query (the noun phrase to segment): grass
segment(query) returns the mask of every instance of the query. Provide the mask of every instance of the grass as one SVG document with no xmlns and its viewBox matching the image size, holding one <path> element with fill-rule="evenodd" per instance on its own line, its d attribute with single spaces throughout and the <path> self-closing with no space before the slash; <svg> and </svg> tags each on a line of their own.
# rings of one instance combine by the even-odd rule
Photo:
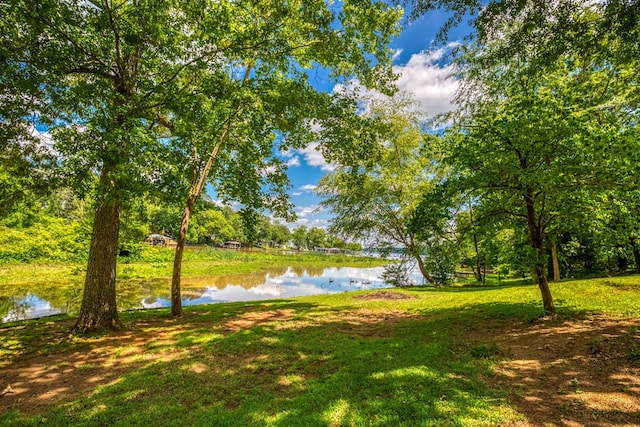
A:
<svg viewBox="0 0 640 427">
<path fill-rule="evenodd" d="M 247 425 L 290 426 L 491 426 L 517 422 L 522 416 L 508 404 L 506 391 L 489 387 L 495 362 L 509 355 L 493 343 L 467 341 L 465 330 L 493 331 L 508 327 L 515 321 L 533 321 L 543 313 L 537 288 L 529 284 L 503 287 L 467 288 L 412 288 L 397 290 L 415 298 L 395 301 L 356 299 L 357 293 L 326 295 L 285 300 L 186 307 L 185 317 L 171 320 L 166 309 L 122 314 L 126 331 L 88 336 L 69 337 L 66 332 L 71 322 L 65 318 L 22 322 L 0 330 L 0 369 L 46 366 L 47 372 L 34 387 L 60 391 L 49 406 L 32 407 L 16 406 L 0 414 L 0 425 L 130 426 L 135 425 L 243 426 Z M 640 316 L 640 276 L 573 281 L 551 284 L 561 318 L 574 317 L 596 312 L 619 316 Z M 69 383 L 53 381 L 57 372 L 66 372 Z"/>
<path fill-rule="evenodd" d="M 314 253 L 285 253 L 277 251 L 249 252 L 200 248 L 185 252 L 182 270 L 183 277 L 191 277 L 227 274 L 241 274 L 261 271 L 266 266 L 272 267 L 287 266 L 320 270 L 328 265 L 335 266 L 369 267 L 387 264 L 389 261 L 367 257 Z M 3 287 L 11 287 L 25 283 L 76 282 L 83 281 L 86 263 L 32 263 L 0 264 L 0 294 Z M 174 252 L 170 249 L 149 247 L 144 250 L 140 258 L 134 261 L 126 257 L 118 258 L 117 277 L 122 280 L 131 279 L 151 279 L 171 276 Z"/>
</svg>

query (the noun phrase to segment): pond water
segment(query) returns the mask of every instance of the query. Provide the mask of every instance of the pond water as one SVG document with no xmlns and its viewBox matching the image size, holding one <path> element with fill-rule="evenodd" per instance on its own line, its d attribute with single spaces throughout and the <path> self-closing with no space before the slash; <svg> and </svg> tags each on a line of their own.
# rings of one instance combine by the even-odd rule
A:
<svg viewBox="0 0 640 427">
<path fill-rule="evenodd" d="M 184 306 L 225 302 L 246 301 L 287 298 L 300 296 L 335 293 L 369 289 L 377 289 L 389 287 L 380 278 L 385 267 L 359 268 L 352 267 L 306 268 L 281 267 L 270 269 L 265 272 L 248 274 L 191 278 L 185 278 L 182 282 L 182 301 Z M 24 293 L 6 297 L 0 296 L 0 319 L 5 322 L 41 317 L 63 313 L 77 314 L 81 302 L 82 284 L 79 279 L 78 283 L 57 286 L 53 284 L 38 286 L 30 286 Z M 166 307 L 170 306 L 170 279 L 156 279 L 118 282 L 118 306 L 120 310 L 129 310 Z"/>
</svg>

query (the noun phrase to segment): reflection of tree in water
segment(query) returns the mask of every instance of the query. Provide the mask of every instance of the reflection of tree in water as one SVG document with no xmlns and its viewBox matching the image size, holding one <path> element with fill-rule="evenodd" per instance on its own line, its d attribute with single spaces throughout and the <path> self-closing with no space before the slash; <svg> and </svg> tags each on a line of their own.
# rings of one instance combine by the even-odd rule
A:
<svg viewBox="0 0 640 427">
<path fill-rule="evenodd" d="M 21 316 L 28 310 L 33 307 L 29 302 L 24 300 L 35 298 L 47 303 L 52 309 L 57 310 L 63 313 L 76 313 L 80 305 L 82 294 L 82 279 L 77 279 L 66 281 L 47 281 L 46 283 L 34 282 L 23 282 L 11 285 L 10 289 L 2 289 L 4 295 L 0 295 L 0 310 L 1 318 L 5 317 L 8 312 L 4 313 L 9 300 L 13 301 L 12 305 L 17 307 L 21 312 Z"/>
<path fill-rule="evenodd" d="M 27 311 L 31 306 L 26 302 L 24 298 L 18 297 L 8 297 L 2 296 L 0 299 L 0 320 L 5 318 L 11 313 L 11 318 L 7 321 L 25 319 Z"/>
<path fill-rule="evenodd" d="M 170 280 L 167 278 L 155 278 L 151 279 L 141 279 L 122 280 L 117 282 L 117 302 L 119 310 L 127 310 L 138 309 L 142 307 L 142 301 L 148 304 L 151 304 L 160 298 L 165 299 L 169 299 L 170 295 Z"/>
<path fill-rule="evenodd" d="M 195 288 L 214 287 L 220 290 L 230 286 L 239 286 L 245 289 L 249 289 L 263 284 L 267 281 L 267 276 L 273 277 L 283 275 L 287 273 L 288 267 L 272 267 L 259 272 L 239 274 L 222 275 L 198 277 L 187 277 L 182 279 L 182 287 L 184 291 L 189 291 Z"/>
<path fill-rule="evenodd" d="M 326 267 L 310 266 L 295 266 L 291 267 L 291 271 L 295 273 L 299 277 L 306 275 L 310 277 L 321 277 L 323 274 Z"/>
<path fill-rule="evenodd" d="M 11 313 L 12 319 L 16 316 L 26 318 L 29 311 L 34 308 L 27 298 L 29 294 L 49 303 L 51 308 L 73 315 L 78 313 L 82 297 L 82 279 L 75 280 L 43 283 L 35 282 L 17 284 L 8 288 L 0 288 L 0 319 L 4 318 Z M 295 274 L 299 277 L 306 275 L 312 277 L 321 277 L 326 267 L 293 266 L 276 266 L 252 273 L 195 277 L 185 277 L 182 281 L 182 292 L 184 300 L 200 299 L 209 287 L 215 287 L 221 290 L 228 286 L 239 286 L 245 289 L 250 289 L 265 283 L 268 277 L 273 278 L 285 275 Z M 152 305 L 160 299 L 170 300 L 170 278 L 153 278 L 151 279 L 141 279 L 119 280 L 117 284 L 118 309 L 123 310 L 141 309 L 143 305 L 143 300 L 146 305 Z"/>
</svg>

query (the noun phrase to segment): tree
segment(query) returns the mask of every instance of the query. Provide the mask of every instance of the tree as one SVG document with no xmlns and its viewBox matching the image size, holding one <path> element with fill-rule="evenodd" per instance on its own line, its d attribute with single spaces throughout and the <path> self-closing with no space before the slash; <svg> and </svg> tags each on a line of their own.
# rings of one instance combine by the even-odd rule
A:
<svg viewBox="0 0 640 427">
<path fill-rule="evenodd" d="M 43 1 L 35 4 L 16 0 L 9 2 L 10 16 L 20 28 L 6 57 L 4 72 L 20 73 L 11 88 L 32 99 L 40 121 L 48 125 L 65 168 L 79 179 L 99 175 L 94 195 L 94 212 L 93 230 L 81 309 L 76 328 L 79 332 L 120 327 L 115 299 L 115 271 L 122 204 L 130 197 L 141 192 L 145 183 L 153 178 L 154 161 L 164 149 L 159 138 L 164 133 L 159 123 L 167 112 L 164 106 L 168 97 L 189 91 L 177 77 L 194 67 L 202 67 L 217 54 L 200 39 L 201 33 L 193 26 L 204 12 L 194 7 L 175 15 L 172 2 L 156 3 L 139 2 L 133 3 L 102 1 L 73 3 L 69 2 Z M 200 57 L 200 62 L 187 60 Z"/>
<path fill-rule="evenodd" d="M 594 108 L 594 104 L 600 105 L 602 95 L 615 100 L 615 94 L 599 92 L 597 102 L 582 92 L 591 85 L 597 90 L 599 83 L 608 79 L 612 70 L 607 68 L 584 70 L 577 77 L 564 61 L 546 69 L 545 74 L 531 73 L 526 62 L 516 59 L 503 63 L 500 70 L 470 69 L 467 75 L 471 77 L 465 84 L 478 94 L 478 87 L 486 87 L 485 96 L 459 99 L 465 113 L 449 136 L 452 164 L 457 166 L 456 174 L 468 190 L 480 195 L 483 215 L 505 215 L 516 221 L 528 231 L 530 249 L 528 258 L 541 293 L 545 312 L 553 314 L 555 309 L 547 278 L 546 246 L 550 227 L 561 227 L 561 221 L 574 221 L 587 211 L 598 191 L 628 185 L 633 182 L 628 151 L 635 142 L 625 123 L 633 123 L 633 114 L 623 114 L 617 109 Z M 484 66 L 481 58 L 477 61 L 470 59 L 468 65 Z"/>
<path fill-rule="evenodd" d="M 3 17 L 2 78 L 3 88 L 17 99 L 30 101 L 28 110 L 37 112 L 37 120 L 48 124 L 64 166 L 80 181 L 95 175 L 99 177 L 94 189 L 94 211 L 93 232 L 82 303 L 76 327 L 77 332 L 120 327 L 116 305 L 115 276 L 121 211 L 126 200 L 165 182 L 164 176 L 175 175 L 197 156 L 185 158 L 185 153 L 193 153 L 195 137 L 213 138 L 213 148 L 205 150 L 205 159 L 216 158 L 216 144 L 225 142 L 239 111 L 244 95 L 227 97 L 239 82 L 229 74 L 254 68 L 253 76 L 299 74 L 299 69 L 316 63 L 330 69 L 335 76 L 358 76 L 366 85 L 388 80 L 391 74 L 387 42 L 397 29 L 398 11 L 378 2 L 344 2 L 340 10 L 330 8 L 324 1 L 274 4 L 270 2 L 229 2 L 205 1 L 187 4 L 174 1 L 123 1 L 63 2 L 44 0 L 36 3 L 12 0 L 2 6 Z M 216 116 L 194 123 L 215 122 L 207 130 L 217 126 L 217 132 L 194 133 L 193 109 L 181 109 L 186 100 L 195 100 L 191 105 L 221 103 L 221 108 L 206 108 L 201 114 Z M 238 150 L 229 154 L 227 164 L 232 164 L 234 153 L 251 153 L 237 158 L 239 167 L 249 168 L 257 156 L 263 154 L 265 145 L 261 144 L 257 150 Z M 29 115 L 12 114 L 19 102 L 3 102 L 0 116 L 21 117 L 24 123 Z M 250 146 L 250 133 L 242 132 L 235 140 Z M 183 187 L 184 181 L 167 179 L 172 185 Z M 263 194 L 258 191 L 249 201 L 257 200 Z M 336 18 L 343 24 L 336 32 Z M 243 187 L 256 189 L 256 184 Z M 200 175 L 193 182 L 202 182 Z"/>
<path fill-rule="evenodd" d="M 423 194 L 433 187 L 438 171 L 436 138 L 424 137 L 422 130 L 422 117 L 415 109 L 412 101 L 401 95 L 393 99 L 385 101 L 373 100 L 368 104 L 364 114 L 356 121 L 351 121 L 336 132 L 334 139 L 352 142 L 353 146 L 333 157 L 339 165 L 338 169 L 322 179 L 317 191 L 323 199 L 322 204 L 332 210 L 334 216 L 331 222 L 331 232 L 366 241 L 385 252 L 399 248 L 417 263 L 424 278 L 431 283 L 436 283 L 424 261 L 428 230 L 424 229 L 421 239 L 417 234 L 419 228 L 409 226 Z"/>
<path fill-rule="evenodd" d="M 308 231 L 306 226 L 301 225 L 294 229 L 291 235 L 293 245 L 299 250 L 308 248 L 307 235 Z"/>
<path fill-rule="evenodd" d="M 322 228 L 317 227 L 313 227 L 308 230 L 307 239 L 308 244 L 309 248 L 313 249 L 325 246 L 326 236 L 326 231 Z"/>
<path fill-rule="evenodd" d="M 274 153 L 301 146 L 311 140 L 308 128 L 311 121 L 320 122 L 341 103 L 333 102 L 335 97 L 315 90 L 309 81 L 308 75 L 300 70 L 315 63 L 331 72 L 333 77 L 340 79 L 358 77 L 366 86 L 384 89 L 391 75 L 389 50 L 385 47 L 397 29 L 398 11 L 379 1 L 345 2 L 339 7 L 319 1 L 272 4 L 260 1 L 247 4 L 229 4 L 228 16 L 232 17 L 232 24 L 227 32 L 213 35 L 211 39 L 250 41 L 256 45 L 251 50 L 240 44 L 224 54 L 231 72 L 228 76 L 215 75 L 215 81 L 224 85 L 225 94 L 203 99 L 180 111 L 189 111 L 194 120 L 176 129 L 182 140 L 193 147 L 190 184 L 178 237 L 172 280 L 172 315 L 181 315 L 180 276 L 183 249 L 191 211 L 208 179 L 224 199 L 241 202 L 248 240 L 256 241 L 254 221 L 258 217 L 257 210 L 268 209 L 282 218 L 290 218 L 291 206 L 287 198 L 288 180 L 284 172 L 285 166 Z M 216 117 L 212 123 L 207 118 L 201 124 L 202 111 L 206 111 L 205 117 Z M 208 153 L 201 157 L 196 153 Z"/>
<path fill-rule="evenodd" d="M 282 224 L 273 224 L 271 228 L 272 228 L 272 241 L 277 245 L 288 245 L 289 241 L 291 237 L 291 231 L 286 225 Z"/>
</svg>

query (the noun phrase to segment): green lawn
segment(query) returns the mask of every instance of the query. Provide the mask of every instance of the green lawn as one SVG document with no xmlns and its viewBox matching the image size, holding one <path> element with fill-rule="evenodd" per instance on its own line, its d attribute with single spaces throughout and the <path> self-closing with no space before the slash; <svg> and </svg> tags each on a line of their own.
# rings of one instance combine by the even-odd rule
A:
<svg viewBox="0 0 640 427">
<path fill-rule="evenodd" d="M 70 337 L 65 333 L 72 322 L 65 318 L 23 322 L 0 329 L 0 380 L 19 384 L 26 368 L 45 371 L 37 384 L 43 391 L 62 390 L 51 398 L 49 407 L 26 391 L 22 400 L 11 394 L 11 406 L 0 398 L 0 425 L 57 425 L 88 426 L 116 425 L 255 426 L 492 426 L 514 423 L 524 417 L 509 403 L 507 390 L 490 386 L 494 364 L 510 356 L 489 339 L 516 322 L 532 322 L 543 313 L 537 287 L 528 284 L 499 287 L 412 288 L 396 290 L 414 298 L 390 301 L 357 299 L 364 292 L 249 303 L 221 304 L 186 308 L 186 316 L 177 320 L 169 318 L 167 309 L 123 314 L 125 331 L 85 337 Z M 560 321 L 602 312 L 612 316 L 640 316 L 640 276 L 552 283 Z M 486 340 L 469 340 L 468 331 L 488 331 Z M 32 388 L 26 380 L 20 390 Z"/>
</svg>

